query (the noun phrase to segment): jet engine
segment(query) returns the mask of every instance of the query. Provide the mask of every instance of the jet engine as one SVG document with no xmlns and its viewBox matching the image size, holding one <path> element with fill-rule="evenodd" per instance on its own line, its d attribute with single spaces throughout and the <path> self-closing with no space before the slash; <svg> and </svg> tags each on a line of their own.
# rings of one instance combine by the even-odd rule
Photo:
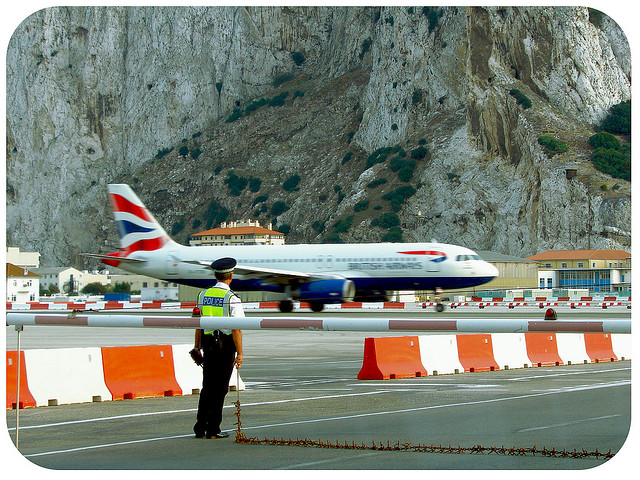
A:
<svg viewBox="0 0 640 480">
<path fill-rule="evenodd" d="M 318 301 L 324 303 L 335 303 L 352 302 L 355 294 L 355 286 L 353 281 L 345 279 L 328 279 L 326 280 L 321 280 L 300 284 L 299 288 L 294 293 L 294 298 L 305 301 Z"/>
</svg>

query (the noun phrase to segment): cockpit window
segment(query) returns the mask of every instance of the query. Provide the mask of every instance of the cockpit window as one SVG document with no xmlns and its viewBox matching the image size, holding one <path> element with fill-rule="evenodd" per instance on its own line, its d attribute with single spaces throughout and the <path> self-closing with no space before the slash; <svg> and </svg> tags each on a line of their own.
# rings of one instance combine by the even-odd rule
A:
<svg viewBox="0 0 640 480">
<path fill-rule="evenodd" d="M 467 254 L 463 255 L 459 255 L 456 257 L 456 261 L 461 261 L 476 260 L 480 260 L 480 258 L 478 255 L 472 254 Z"/>
</svg>

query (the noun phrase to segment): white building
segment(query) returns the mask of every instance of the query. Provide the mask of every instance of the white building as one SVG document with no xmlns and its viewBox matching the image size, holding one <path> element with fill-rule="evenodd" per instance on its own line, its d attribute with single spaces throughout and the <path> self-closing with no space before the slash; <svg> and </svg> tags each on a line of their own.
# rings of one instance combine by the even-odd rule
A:
<svg viewBox="0 0 640 480">
<path fill-rule="evenodd" d="M 25 268 L 14 265 L 10 263 L 6 263 L 6 282 L 7 302 L 25 303 L 38 301 L 39 295 L 40 276 L 32 272 Z"/>
<path fill-rule="evenodd" d="M 44 267 L 42 268 L 34 268 L 33 272 L 41 276 L 40 282 L 44 288 L 49 288 L 52 283 L 57 286 L 60 293 L 77 292 L 82 288 L 80 283 L 81 281 L 82 272 L 72 267 Z M 70 290 L 71 282 L 73 282 L 73 289 Z"/>
<path fill-rule="evenodd" d="M 17 247 L 7 247 L 6 258 L 6 262 L 13 264 L 13 265 L 30 269 L 39 268 L 39 263 L 40 253 L 36 252 L 20 252 L 20 249 Z"/>
<path fill-rule="evenodd" d="M 169 282 L 151 277 L 136 274 L 124 273 L 123 274 L 117 273 L 109 273 L 107 284 L 114 285 L 117 283 L 130 283 L 132 291 L 141 291 L 147 288 L 151 288 L 155 289 L 160 288 L 177 288 L 178 284 L 173 282 Z"/>
<path fill-rule="evenodd" d="M 285 234 L 272 230 L 272 224 L 268 224 L 268 228 L 261 227 L 258 221 L 247 220 L 238 222 L 223 222 L 220 227 L 208 230 L 191 235 L 190 242 L 191 246 L 204 245 L 285 245 Z"/>
</svg>

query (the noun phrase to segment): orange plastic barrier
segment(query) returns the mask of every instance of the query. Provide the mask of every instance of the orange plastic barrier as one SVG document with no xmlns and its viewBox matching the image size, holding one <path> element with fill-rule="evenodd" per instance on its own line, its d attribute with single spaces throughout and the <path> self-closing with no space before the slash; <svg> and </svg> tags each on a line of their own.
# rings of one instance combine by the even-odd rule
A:
<svg viewBox="0 0 640 480">
<path fill-rule="evenodd" d="M 124 305 L 121 302 L 117 301 L 106 301 L 104 307 L 104 309 L 122 309 Z"/>
<path fill-rule="evenodd" d="M 592 362 L 609 361 L 617 361 L 618 358 L 613 351 L 611 335 L 607 333 L 585 333 L 584 336 L 586 351 Z"/>
<path fill-rule="evenodd" d="M 17 351 L 6 351 L 6 409 L 15 408 L 17 392 L 16 390 L 17 376 Z M 36 407 L 36 402 L 29 390 L 28 386 L 24 353 L 22 350 L 20 353 L 20 394 L 19 404 L 20 408 L 32 407 Z"/>
<path fill-rule="evenodd" d="M 275 308 L 279 308 L 279 303 L 277 302 L 260 302 L 259 304 L 259 308 L 262 309 L 268 309 Z"/>
<path fill-rule="evenodd" d="M 168 345 L 153 345 L 149 346 L 119 347 L 102 347 L 102 353 L 105 383 L 112 395 L 114 400 L 147 397 L 182 395 L 182 391 L 177 382 L 175 374 L 172 347 Z"/>
<path fill-rule="evenodd" d="M 383 304 L 383 308 L 388 309 L 403 309 L 405 308 L 405 304 L 404 303 L 392 302 L 384 302 Z"/>
<path fill-rule="evenodd" d="M 70 310 L 77 309 L 85 309 L 86 307 L 86 303 L 66 302 L 66 308 Z"/>
<path fill-rule="evenodd" d="M 459 359 L 466 372 L 470 372 L 492 370 L 498 370 L 499 366 L 494 358 L 492 341 L 490 333 L 473 335 L 456 335 L 458 354 Z"/>
<path fill-rule="evenodd" d="M 548 333 L 537 332 L 533 333 L 525 333 L 525 339 L 527 350 L 527 354 L 532 363 L 537 366 L 550 365 L 562 365 L 563 362 L 558 353 L 557 341 L 555 333 Z"/>
<path fill-rule="evenodd" d="M 152 301 L 148 302 L 145 302 L 141 304 L 142 309 L 158 309 L 162 307 L 163 302 L 161 301 Z"/>
<path fill-rule="evenodd" d="M 341 308 L 345 309 L 350 308 L 358 308 L 356 309 L 362 308 L 362 302 L 346 302 L 341 304 Z"/>
<path fill-rule="evenodd" d="M 30 310 L 45 310 L 49 309 L 49 304 L 45 303 L 35 302 L 27 302 L 28 305 Z"/>
<path fill-rule="evenodd" d="M 428 376 L 421 360 L 418 336 L 408 336 L 406 337 L 395 337 L 365 338 L 363 366 L 358 374 L 357 378 L 361 380 L 376 380 Z"/>
</svg>

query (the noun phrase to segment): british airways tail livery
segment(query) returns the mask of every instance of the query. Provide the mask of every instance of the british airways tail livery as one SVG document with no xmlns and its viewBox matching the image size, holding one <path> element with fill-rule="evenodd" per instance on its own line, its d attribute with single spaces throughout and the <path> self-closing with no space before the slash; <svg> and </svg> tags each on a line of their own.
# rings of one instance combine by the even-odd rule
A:
<svg viewBox="0 0 640 480">
<path fill-rule="evenodd" d="M 106 255 L 84 254 L 99 259 L 104 263 L 134 273 L 148 276 L 170 282 L 205 288 L 216 283 L 214 272 L 209 266 L 215 260 L 222 257 L 234 257 L 237 261 L 231 286 L 235 291 L 270 291 L 284 294 L 287 299 L 280 302 L 281 312 L 291 311 L 294 300 L 308 301 L 313 311 L 321 311 L 324 304 L 348 302 L 356 300 L 381 301 L 387 300 L 389 292 L 399 290 L 432 290 L 459 289 L 481 285 L 498 276 L 497 268 L 482 260 L 475 252 L 461 246 L 433 243 L 326 244 L 300 245 L 184 246 L 172 240 L 127 184 L 114 184 L 107 186 L 120 239 L 120 251 Z"/>
</svg>

